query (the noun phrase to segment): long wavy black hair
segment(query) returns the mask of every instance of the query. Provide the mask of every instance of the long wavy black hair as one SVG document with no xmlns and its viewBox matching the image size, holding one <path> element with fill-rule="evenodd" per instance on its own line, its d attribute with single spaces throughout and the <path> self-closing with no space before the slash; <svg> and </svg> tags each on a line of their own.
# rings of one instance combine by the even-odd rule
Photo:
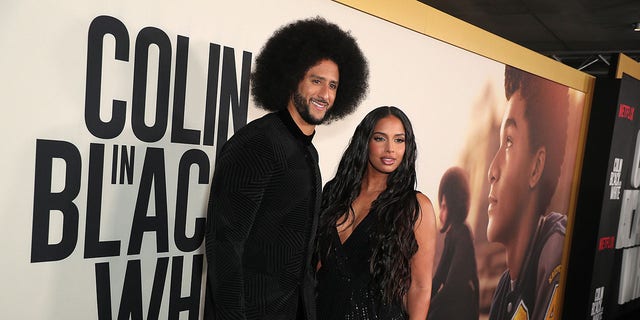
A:
<svg viewBox="0 0 640 320">
<path fill-rule="evenodd" d="M 339 84 L 333 107 L 327 112 L 326 123 L 342 118 L 353 112 L 367 93 L 369 72 L 367 60 L 361 51 L 354 37 L 346 31 L 320 17 L 307 19 L 295 21 L 276 30 L 264 46 L 256 58 L 254 69 L 251 76 L 251 92 L 257 106 L 269 111 L 278 111 L 286 108 L 290 97 L 297 89 L 299 83 L 309 69 L 325 59 L 333 61 L 339 67 Z"/>
<path fill-rule="evenodd" d="M 417 155 L 415 137 L 411 124 L 407 116 L 398 108 L 391 106 L 384 106 L 375 109 L 366 115 L 357 127 L 341 159 L 335 177 L 327 183 L 323 192 L 322 206 L 318 237 L 319 241 L 318 246 L 319 260 L 324 260 L 331 249 L 331 239 L 335 236 L 337 224 L 345 214 L 355 215 L 350 206 L 360 193 L 362 181 L 369 163 L 368 155 L 369 145 L 375 126 L 380 119 L 390 116 L 396 117 L 402 122 L 405 132 L 405 152 L 402 161 L 396 170 L 388 175 L 386 188 L 372 204 L 369 214 L 374 215 L 376 223 L 370 235 L 373 247 L 370 263 L 370 270 L 372 277 L 372 284 L 381 292 L 384 303 L 401 302 L 406 294 L 411 283 L 410 262 L 418 247 L 414 234 L 413 228 L 419 215 L 419 205 L 416 198 L 416 177 L 415 164 Z"/>
</svg>

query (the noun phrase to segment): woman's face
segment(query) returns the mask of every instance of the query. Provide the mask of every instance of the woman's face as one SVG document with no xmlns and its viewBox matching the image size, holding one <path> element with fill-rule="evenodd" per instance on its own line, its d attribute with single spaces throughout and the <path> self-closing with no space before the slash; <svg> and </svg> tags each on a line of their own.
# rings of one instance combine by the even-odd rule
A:
<svg viewBox="0 0 640 320">
<path fill-rule="evenodd" d="M 379 119 L 374 128 L 373 133 L 369 141 L 369 168 L 379 172 L 389 174 L 396 170 L 403 160 L 405 149 L 405 130 L 401 120 L 392 115 Z"/>
</svg>

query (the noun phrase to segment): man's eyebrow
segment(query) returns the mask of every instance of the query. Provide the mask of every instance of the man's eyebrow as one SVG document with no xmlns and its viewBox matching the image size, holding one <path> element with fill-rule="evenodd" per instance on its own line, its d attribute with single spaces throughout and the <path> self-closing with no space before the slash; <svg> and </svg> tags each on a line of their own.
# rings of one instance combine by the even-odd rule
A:
<svg viewBox="0 0 640 320">
<path fill-rule="evenodd" d="M 328 79 L 322 76 L 314 74 L 310 74 L 310 77 L 323 80 L 325 81 L 329 80 Z M 337 80 L 330 80 L 330 82 L 338 84 L 340 82 Z"/>
</svg>

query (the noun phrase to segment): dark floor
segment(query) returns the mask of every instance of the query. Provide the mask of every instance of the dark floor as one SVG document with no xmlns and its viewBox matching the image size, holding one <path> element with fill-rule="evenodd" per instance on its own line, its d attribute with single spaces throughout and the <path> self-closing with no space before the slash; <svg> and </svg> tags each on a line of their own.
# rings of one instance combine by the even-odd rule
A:
<svg viewBox="0 0 640 320">
<path fill-rule="evenodd" d="M 640 310 L 637 310 L 623 316 L 621 316 L 610 320 L 640 320 Z"/>
</svg>

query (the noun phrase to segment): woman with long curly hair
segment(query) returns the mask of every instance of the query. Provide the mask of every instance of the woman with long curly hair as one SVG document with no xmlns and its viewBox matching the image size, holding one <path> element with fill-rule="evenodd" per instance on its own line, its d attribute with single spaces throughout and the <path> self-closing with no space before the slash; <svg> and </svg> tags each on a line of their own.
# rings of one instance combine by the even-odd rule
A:
<svg viewBox="0 0 640 320">
<path fill-rule="evenodd" d="M 323 319 L 426 319 L 430 300 L 433 259 L 435 250 L 435 219 L 432 204 L 425 195 L 415 190 L 416 180 L 415 164 L 416 160 L 416 141 L 411 124 L 407 116 L 399 108 L 386 106 L 373 109 L 358 125 L 350 142 L 340 161 L 335 177 L 324 187 L 318 237 L 318 316 Z"/>
</svg>

